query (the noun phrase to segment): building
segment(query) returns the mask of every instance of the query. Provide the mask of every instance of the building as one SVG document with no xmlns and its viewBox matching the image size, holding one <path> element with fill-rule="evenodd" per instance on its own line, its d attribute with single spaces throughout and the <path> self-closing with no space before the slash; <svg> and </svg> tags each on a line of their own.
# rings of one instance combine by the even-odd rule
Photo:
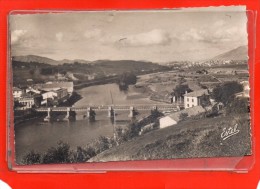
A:
<svg viewBox="0 0 260 189">
<path fill-rule="evenodd" d="M 247 81 L 243 81 L 239 83 L 243 85 L 243 91 L 235 94 L 236 97 L 239 98 L 248 98 L 249 100 L 250 94 L 250 89 L 249 82 Z"/>
<path fill-rule="evenodd" d="M 74 88 L 73 82 L 47 82 L 49 83 L 41 84 L 36 84 L 34 87 L 35 89 L 47 91 L 53 91 L 57 90 L 61 88 L 67 89 L 67 90 L 70 96 L 73 92 Z"/>
<path fill-rule="evenodd" d="M 35 103 L 34 101 L 34 97 L 33 97 L 26 96 L 22 97 L 17 100 L 19 104 L 23 105 L 22 106 L 15 108 L 18 110 L 24 110 L 29 109 L 33 107 Z"/>
<path fill-rule="evenodd" d="M 20 98 L 21 97 L 23 93 L 22 89 L 21 89 L 17 87 L 13 87 L 13 97 L 16 98 Z"/>
<path fill-rule="evenodd" d="M 29 87 L 26 89 L 26 93 L 39 94 L 41 93 L 41 91 L 36 89 L 31 88 L 33 87 Z"/>
<path fill-rule="evenodd" d="M 47 104 L 49 99 L 54 100 L 54 99 L 57 95 L 58 94 L 53 91 L 46 91 L 42 93 L 42 100 L 41 105 Z"/>
<path fill-rule="evenodd" d="M 159 121 L 160 127 L 161 128 L 163 128 L 175 125 L 176 124 L 180 121 L 180 116 L 179 112 L 175 112 L 175 113 L 170 114 L 162 118 L 161 117 Z"/>
<path fill-rule="evenodd" d="M 163 128 L 175 125 L 176 124 L 180 121 L 182 120 L 182 114 L 188 116 L 186 117 L 190 117 L 205 113 L 207 111 L 201 106 L 195 106 L 190 108 L 184 109 L 178 112 L 175 112 L 166 116 L 162 118 L 161 117 L 159 121 L 160 125 L 160 128 Z"/>
<path fill-rule="evenodd" d="M 201 105 L 202 104 L 202 100 L 209 100 L 209 93 L 208 89 L 201 89 L 203 90 L 199 90 L 184 94 L 184 108 L 188 108 Z M 207 97 L 206 98 L 206 99 L 203 98 Z"/>
<path fill-rule="evenodd" d="M 69 96 L 68 90 L 65 88 L 61 88 L 52 92 L 55 92 L 56 94 L 57 99 L 63 101 L 63 100 L 67 100 L 67 99 Z"/>
</svg>

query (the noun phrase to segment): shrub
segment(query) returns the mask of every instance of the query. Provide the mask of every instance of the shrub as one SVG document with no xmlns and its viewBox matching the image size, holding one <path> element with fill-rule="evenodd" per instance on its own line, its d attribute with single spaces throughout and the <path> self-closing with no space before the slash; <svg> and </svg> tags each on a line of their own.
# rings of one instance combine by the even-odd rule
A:
<svg viewBox="0 0 260 189">
<path fill-rule="evenodd" d="M 250 109 L 249 108 L 249 104 L 247 99 L 246 98 L 240 99 L 242 98 L 234 98 L 234 100 L 229 104 L 228 105 L 226 110 L 227 114 L 236 114 L 245 113 L 249 113 Z"/>
<path fill-rule="evenodd" d="M 43 163 L 49 164 L 52 163 L 68 163 L 73 161 L 72 154 L 72 152 L 70 150 L 70 146 L 68 144 L 61 141 L 59 141 L 58 144 L 59 145 L 55 148 L 53 147 L 47 150 L 47 154 L 46 152 L 43 156 Z"/>
<path fill-rule="evenodd" d="M 36 164 L 40 164 L 41 162 L 41 154 L 36 152 L 33 150 L 31 151 L 23 157 L 22 162 L 22 164 L 27 165 Z"/>
<path fill-rule="evenodd" d="M 235 94 L 239 92 L 243 91 L 243 85 L 235 81 L 230 81 L 232 82 L 227 82 L 214 88 L 212 94 L 213 99 L 214 99 L 218 102 L 222 102 L 225 106 L 233 100 Z"/>
</svg>

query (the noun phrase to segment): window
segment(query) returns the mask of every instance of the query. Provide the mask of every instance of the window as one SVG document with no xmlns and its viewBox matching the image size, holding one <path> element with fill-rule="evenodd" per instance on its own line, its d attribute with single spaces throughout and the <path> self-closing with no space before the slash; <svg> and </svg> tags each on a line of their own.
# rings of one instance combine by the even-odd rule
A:
<svg viewBox="0 0 260 189">
<path fill-rule="evenodd" d="M 189 98 L 187 98 L 187 102 L 189 102 Z"/>
<path fill-rule="evenodd" d="M 192 102 L 194 102 L 194 99 L 192 99 Z"/>
<path fill-rule="evenodd" d="M 189 107 L 189 104 L 187 104 L 187 107 Z"/>
</svg>

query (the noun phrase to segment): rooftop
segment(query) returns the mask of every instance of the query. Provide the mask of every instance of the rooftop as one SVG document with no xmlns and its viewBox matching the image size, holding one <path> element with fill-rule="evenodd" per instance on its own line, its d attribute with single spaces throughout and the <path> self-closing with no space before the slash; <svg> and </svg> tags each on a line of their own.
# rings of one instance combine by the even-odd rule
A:
<svg viewBox="0 0 260 189">
<path fill-rule="evenodd" d="M 182 113 L 187 113 L 189 117 L 192 116 L 194 116 L 198 114 L 203 113 L 206 111 L 202 106 L 193 106 L 195 107 L 191 107 L 178 112 L 173 113 L 169 115 L 168 116 L 174 120 L 178 122 L 178 121 L 182 120 L 180 118 L 180 116 Z"/>
<path fill-rule="evenodd" d="M 23 91 L 21 89 L 17 87 L 13 87 L 13 91 Z"/>
<path fill-rule="evenodd" d="M 209 95 L 209 93 L 208 89 L 201 89 L 203 90 L 199 90 L 184 94 L 184 96 L 191 97 L 197 97 L 205 95 Z"/>
</svg>

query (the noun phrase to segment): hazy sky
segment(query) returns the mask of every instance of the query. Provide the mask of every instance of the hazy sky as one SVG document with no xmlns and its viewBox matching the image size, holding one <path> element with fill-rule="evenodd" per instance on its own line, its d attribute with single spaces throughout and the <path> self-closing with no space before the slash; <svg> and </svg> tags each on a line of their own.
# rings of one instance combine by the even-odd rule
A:
<svg viewBox="0 0 260 189">
<path fill-rule="evenodd" d="M 87 60 L 110 59 L 116 60 L 121 59 L 144 60 L 156 62 L 166 62 L 178 60 L 200 60 L 210 58 L 242 45 L 247 45 L 247 19 L 244 7 L 235 8 L 235 7 L 222 8 L 178 10 L 125 12 L 121 11 L 99 12 L 79 12 L 30 14 L 14 14 L 10 16 L 11 50 L 11 55 L 37 55 L 52 58 L 57 60 L 66 59 L 83 59 Z"/>
</svg>

